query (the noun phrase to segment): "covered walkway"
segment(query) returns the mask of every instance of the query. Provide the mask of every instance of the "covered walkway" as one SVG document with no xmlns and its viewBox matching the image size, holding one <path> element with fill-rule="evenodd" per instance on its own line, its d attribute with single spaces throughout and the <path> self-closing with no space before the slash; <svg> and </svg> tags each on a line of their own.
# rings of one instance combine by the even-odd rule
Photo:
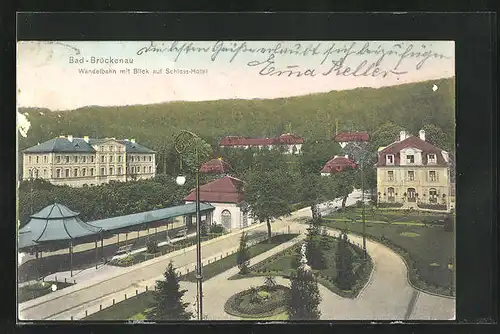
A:
<svg viewBox="0 0 500 334">
<path fill-rule="evenodd" d="M 43 252 L 52 252 L 65 248 L 69 248 L 69 267 L 72 272 L 73 249 L 75 245 L 88 246 L 94 242 L 96 269 L 100 259 L 106 263 L 106 255 L 103 249 L 103 240 L 118 235 L 118 245 L 120 233 L 125 233 L 125 242 L 127 242 L 127 234 L 132 231 L 137 231 L 139 239 L 140 230 L 147 229 L 149 237 L 149 228 L 156 228 L 174 223 L 174 219 L 178 217 L 185 218 L 176 225 L 185 226 L 186 217 L 192 217 L 196 212 L 196 207 L 194 203 L 134 214 L 98 220 L 86 223 L 79 218 L 79 213 L 72 211 L 63 205 L 56 203 L 45 208 L 39 212 L 31 216 L 31 220 L 19 231 L 18 250 L 35 254 L 37 259 L 42 257 Z M 200 203 L 200 210 L 208 219 L 211 215 L 205 214 L 212 211 L 214 207 L 205 203 Z M 100 241 L 100 253 L 98 246 Z"/>
</svg>

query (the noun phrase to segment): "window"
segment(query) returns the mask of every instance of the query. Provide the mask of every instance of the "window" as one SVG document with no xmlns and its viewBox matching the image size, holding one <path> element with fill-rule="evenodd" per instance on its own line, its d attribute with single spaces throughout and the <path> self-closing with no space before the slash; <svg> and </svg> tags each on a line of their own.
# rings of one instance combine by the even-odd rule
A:
<svg viewBox="0 0 500 334">
<path fill-rule="evenodd" d="M 118 175 L 122 175 L 122 171 L 121 167 L 118 167 L 117 169 L 117 173 Z"/>
<path fill-rule="evenodd" d="M 31 157 L 32 156 L 28 156 L 28 162 L 31 163 L 32 162 Z"/>
<path fill-rule="evenodd" d="M 65 176 L 66 178 L 70 177 L 70 170 L 69 169 L 65 169 Z"/>
<path fill-rule="evenodd" d="M 393 154 L 390 154 L 386 155 L 386 164 L 389 165 L 393 165 L 394 163 L 394 156 Z"/>
<path fill-rule="evenodd" d="M 43 177 L 46 178 L 47 176 L 47 171 L 45 168 L 43 171 Z"/>
<path fill-rule="evenodd" d="M 59 178 L 61 177 L 61 169 L 56 169 L 56 177 Z"/>
<path fill-rule="evenodd" d="M 146 156 L 143 156 L 143 161 L 146 161 Z"/>
<path fill-rule="evenodd" d="M 144 166 L 143 169 L 143 173 L 146 173 L 146 166 Z"/>
<path fill-rule="evenodd" d="M 394 181 L 394 171 L 388 171 L 388 181 Z"/>
<path fill-rule="evenodd" d="M 93 176 L 94 174 L 94 168 L 90 168 L 90 176 Z"/>
<path fill-rule="evenodd" d="M 99 175 L 104 176 L 105 174 L 105 169 L 103 166 L 101 169 L 101 174 Z"/>
<path fill-rule="evenodd" d="M 121 164 L 122 160 L 122 156 L 118 156 L 118 162 L 120 162 Z"/>
<path fill-rule="evenodd" d="M 33 172 L 30 168 L 29 173 L 29 178 L 32 178 L 33 176 Z"/>
<path fill-rule="evenodd" d="M 152 166 L 149 166 L 149 173 L 152 173 Z"/>
<path fill-rule="evenodd" d="M 86 175 L 86 168 L 83 168 L 82 171 L 81 175 L 82 174 L 81 176 L 85 177 Z"/>
<path fill-rule="evenodd" d="M 394 201 L 395 199 L 395 189 L 393 187 L 389 187 L 387 190 L 387 194 L 389 202 L 390 201 Z"/>
<path fill-rule="evenodd" d="M 408 165 L 409 164 L 413 164 L 415 163 L 415 159 L 414 155 L 408 155 L 406 156 L 407 160 Z"/>
<path fill-rule="evenodd" d="M 436 171 L 429 171 L 429 181 L 435 182 L 436 180 L 437 182 L 437 178 Z"/>
<path fill-rule="evenodd" d="M 109 148 L 112 153 L 114 150 L 114 146 L 110 146 Z"/>
<path fill-rule="evenodd" d="M 74 163 L 77 163 L 78 161 L 78 156 L 74 156 L 73 159 Z"/>
<path fill-rule="evenodd" d="M 435 164 L 436 162 L 436 155 L 434 154 L 428 154 L 428 164 Z"/>
<path fill-rule="evenodd" d="M 430 190 L 429 188 L 429 202 L 432 203 L 437 203 L 438 193 L 437 195 L 437 190 L 435 188 L 431 188 Z"/>
<path fill-rule="evenodd" d="M 56 156 L 56 163 L 60 163 L 61 161 L 61 156 Z"/>
<path fill-rule="evenodd" d="M 101 157 L 101 163 L 104 163 L 105 161 L 105 157 L 103 154 Z"/>
<path fill-rule="evenodd" d="M 113 156 L 109 156 L 109 162 L 112 163 L 113 161 Z"/>
<path fill-rule="evenodd" d="M 65 156 L 65 162 L 68 163 L 70 162 L 70 157 L 69 156 Z"/>
<path fill-rule="evenodd" d="M 93 163 L 94 161 L 94 156 L 90 156 L 90 162 Z"/>
<path fill-rule="evenodd" d="M 150 163 L 152 160 L 152 156 L 150 154 L 149 159 Z"/>
<path fill-rule="evenodd" d="M 86 163 L 86 156 L 83 156 L 83 162 Z"/>
<path fill-rule="evenodd" d="M 43 157 L 44 163 L 47 163 L 47 156 L 45 156 Z"/>
<path fill-rule="evenodd" d="M 113 175 L 113 169 L 111 166 L 109 169 L 109 175 Z"/>
<path fill-rule="evenodd" d="M 408 171 L 408 181 L 414 181 L 415 177 L 415 175 L 414 171 Z"/>
<path fill-rule="evenodd" d="M 79 169 L 75 168 L 73 174 L 74 177 L 77 177 L 78 175 L 78 170 Z"/>
<path fill-rule="evenodd" d="M 36 156 L 36 162 L 38 165 L 39 161 L 39 156 Z"/>
</svg>

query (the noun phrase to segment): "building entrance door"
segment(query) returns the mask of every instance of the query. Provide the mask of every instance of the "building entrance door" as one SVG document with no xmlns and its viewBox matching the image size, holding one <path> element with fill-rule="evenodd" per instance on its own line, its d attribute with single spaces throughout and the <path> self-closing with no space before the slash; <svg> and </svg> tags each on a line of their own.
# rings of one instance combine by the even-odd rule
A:
<svg viewBox="0 0 500 334">
<path fill-rule="evenodd" d="M 408 188 L 407 193 L 407 198 L 408 202 L 416 202 L 416 192 L 415 188 Z"/>
</svg>

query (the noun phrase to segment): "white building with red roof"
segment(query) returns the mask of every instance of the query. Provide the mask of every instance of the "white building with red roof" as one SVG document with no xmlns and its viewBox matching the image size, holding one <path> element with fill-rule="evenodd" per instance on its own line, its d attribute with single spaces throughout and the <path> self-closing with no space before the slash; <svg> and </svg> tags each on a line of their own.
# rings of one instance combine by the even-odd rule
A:
<svg viewBox="0 0 500 334">
<path fill-rule="evenodd" d="M 200 220 L 223 225 L 226 230 L 230 230 L 243 228 L 253 223 L 250 213 L 244 201 L 244 193 L 243 189 L 244 183 L 242 180 L 229 176 L 224 176 L 200 187 L 200 202 L 210 203 L 216 209 L 210 213 L 210 217 L 202 217 Z M 185 203 L 194 203 L 196 200 L 196 188 L 189 195 L 184 198 Z"/>
<path fill-rule="evenodd" d="M 276 138 L 253 138 L 238 136 L 228 136 L 222 139 L 219 143 L 219 147 L 241 148 L 245 149 L 252 148 L 262 149 L 265 148 L 269 149 L 276 148 L 282 148 L 286 154 L 300 154 L 301 152 L 302 144 L 304 143 L 304 139 L 291 133 L 286 133 Z"/>
<path fill-rule="evenodd" d="M 452 205 L 449 194 L 452 194 L 450 174 L 450 160 L 447 152 L 431 144 L 425 140 L 425 132 L 421 129 L 418 137 L 409 134 L 405 131 L 401 131 L 399 140 L 386 147 L 379 148 L 377 166 L 377 194 L 379 203 L 403 203 L 405 207 L 414 207 L 444 209 L 449 210 Z"/>
</svg>

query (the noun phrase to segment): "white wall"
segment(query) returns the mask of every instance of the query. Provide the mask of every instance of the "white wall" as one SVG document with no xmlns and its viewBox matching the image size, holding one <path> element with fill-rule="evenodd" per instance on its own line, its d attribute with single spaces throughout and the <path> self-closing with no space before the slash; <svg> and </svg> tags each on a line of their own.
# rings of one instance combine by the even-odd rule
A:
<svg viewBox="0 0 500 334">
<path fill-rule="evenodd" d="M 231 214 L 231 230 L 239 229 L 243 227 L 243 215 L 240 209 L 236 204 L 230 203 L 208 203 L 216 208 L 213 212 L 213 222 L 218 224 L 222 224 L 222 212 L 227 209 Z M 248 217 L 247 222 L 247 227 L 253 223 L 253 218 Z M 186 204 L 193 203 L 195 202 L 186 202 Z"/>
</svg>

